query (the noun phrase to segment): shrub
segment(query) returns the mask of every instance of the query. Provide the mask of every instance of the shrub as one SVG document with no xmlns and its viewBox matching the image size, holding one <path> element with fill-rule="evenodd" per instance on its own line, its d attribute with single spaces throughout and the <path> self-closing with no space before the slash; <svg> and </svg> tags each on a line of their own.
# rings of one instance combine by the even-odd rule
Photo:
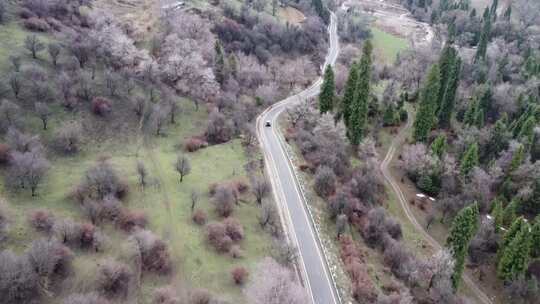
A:
<svg viewBox="0 0 540 304">
<path fill-rule="evenodd" d="M 81 183 L 74 192 L 74 198 L 82 204 L 86 198 L 101 201 L 110 196 L 120 199 L 124 198 L 127 194 L 128 188 L 127 184 L 121 181 L 116 170 L 105 160 L 99 160 L 96 165 L 87 170 Z"/>
<path fill-rule="evenodd" d="M 47 22 L 53 30 L 57 31 L 61 31 L 63 27 L 63 24 L 61 22 L 54 18 L 47 18 L 46 20 Z"/>
<path fill-rule="evenodd" d="M 363 255 L 350 236 L 346 235 L 340 237 L 340 254 L 341 258 L 344 263 L 344 264 L 348 264 L 355 260 L 358 260 L 363 261 L 364 259 Z"/>
<path fill-rule="evenodd" d="M 207 291 L 202 289 L 199 289 L 192 291 L 190 297 L 190 304 L 208 304 L 211 302 L 212 298 L 211 294 Z"/>
<path fill-rule="evenodd" d="M 46 21 L 36 17 L 31 17 L 29 18 L 24 20 L 23 24 L 25 28 L 31 31 L 47 32 L 51 29 L 49 25 Z"/>
<path fill-rule="evenodd" d="M 40 209 L 32 212 L 29 219 L 31 226 L 38 231 L 49 233 L 52 231 L 54 224 L 54 217 L 52 213 L 46 210 L 44 210 Z"/>
<path fill-rule="evenodd" d="M 90 293 L 86 294 L 73 294 L 67 297 L 62 303 L 65 304 L 109 304 L 109 302 L 105 299 L 100 296 L 96 293 Z"/>
<path fill-rule="evenodd" d="M 352 294 L 355 299 L 361 303 L 373 303 L 377 297 L 373 283 L 370 278 L 364 261 L 363 256 L 359 249 L 349 236 L 342 236 L 340 239 L 340 255 L 345 265 L 345 269 L 351 280 L 352 288 Z"/>
<path fill-rule="evenodd" d="M 172 268 L 170 257 L 166 244 L 153 233 L 147 230 L 138 230 L 133 236 L 138 246 L 141 257 L 142 269 L 148 271 L 153 271 L 159 274 L 166 274 L 170 272 Z"/>
<path fill-rule="evenodd" d="M 233 244 L 233 241 L 229 235 L 227 235 L 227 230 L 225 225 L 221 223 L 214 222 L 207 225 L 207 238 L 210 244 L 219 252 L 228 252 Z"/>
<path fill-rule="evenodd" d="M 198 209 L 193 213 L 192 218 L 192 219 L 196 224 L 200 225 L 204 225 L 205 224 L 207 220 L 207 216 L 205 212 L 202 210 Z"/>
<path fill-rule="evenodd" d="M 229 185 L 221 184 L 216 187 L 215 194 L 213 195 L 215 207 L 218 214 L 223 217 L 227 217 L 233 212 L 234 208 L 234 202 L 236 197 L 234 189 Z"/>
<path fill-rule="evenodd" d="M 232 138 L 234 131 L 234 127 L 231 121 L 226 118 L 223 114 L 217 111 L 212 111 L 209 116 L 207 128 L 205 134 L 207 141 L 213 144 L 216 144 L 228 142 Z"/>
<path fill-rule="evenodd" d="M 233 218 L 229 217 L 229 218 L 224 219 L 223 223 L 225 226 L 226 232 L 233 242 L 237 242 L 243 239 L 244 237 L 244 233 L 243 228 L 239 221 Z"/>
<path fill-rule="evenodd" d="M 23 19 L 28 19 L 33 17 L 37 17 L 32 11 L 26 8 L 21 8 L 19 12 L 19 16 Z"/>
<path fill-rule="evenodd" d="M 386 231 L 385 222 L 386 224 L 386 213 L 384 209 L 380 207 L 372 209 L 368 212 L 367 217 L 368 222 L 367 223 L 362 231 L 362 235 L 366 242 L 369 246 L 374 247 L 378 245 L 382 245 Z"/>
<path fill-rule="evenodd" d="M 71 244 L 76 243 L 79 235 L 79 227 L 76 223 L 69 219 L 60 219 L 54 222 L 53 228 L 53 232 L 55 236 L 61 243 L 66 244 Z"/>
<path fill-rule="evenodd" d="M 171 287 L 162 287 L 162 288 L 155 289 L 152 303 L 155 304 L 178 304 L 182 303 L 175 290 Z"/>
<path fill-rule="evenodd" d="M 385 224 L 385 226 L 386 230 L 393 239 L 400 240 L 402 237 L 402 232 L 401 225 L 393 218 L 387 218 Z"/>
<path fill-rule="evenodd" d="M 113 221 L 117 220 L 120 216 L 122 212 L 123 209 L 122 204 L 116 197 L 112 195 L 107 195 L 101 202 L 102 208 L 101 212 L 101 216 L 105 219 L 107 219 Z"/>
<path fill-rule="evenodd" d="M 248 271 L 243 267 L 236 267 L 231 271 L 231 275 L 235 284 L 240 285 L 244 284 L 244 283 L 246 280 L 248 275 Z"/>
<path fill-rule="evenodd" d="M 112 260 L 106 260 L 100 267 L 98 273 L 97 285 L 98 285 L 100 290 L 105 294 L 110 297 L 122 298 L 126 298 L 128 294 L 130 281 L 132 280 L 133 275 L 128 266 L 122 263 Z"/>
<path fill-rule="evenodd" d="M 10 158 L 10 147 L 6 144 L 1 144 L 0 142 L 0 165 L 3 165 L 8 163 Z"/>
<path fill-rule="evenodd" d="M 323 165 L 318 168 L 315 176 L 315 180 L 314 184 L 316 193 L 320 196 L 324 198 L 328 197 L 335 192 L 336 184 L 336 176 L 331 168 Z"/>
<path fill-rule="evenodd" d="M 2 241 L 5 237 L 5 235 L 8 229 L 8 223 L 9 215 L 8 208 L 6 202 L 2 199 L 0 197 L 0 241 Z"/>
<path fill-rule="evenodd" d="M 240 247 L 239 245 L 232 245 L 229 251 L 230 256 L 235 259 L 238 259 L 243 257 L 244 256 L 243 252 Z"/>
<path fill-rule="evenodd" d="M 97 251 L 102 247 L 103 243 L 103 237 L 98 229 L 92 224 L 88 223 L 80 224 L 78 228 L 79 237 L 78 235 L 79 243 L 79 247 L 82 249 L 91 249 Z"/>
<path fill-rule="evenodd" d="M 136 211 L 124 210 L 120 215 L 118 219 L 118 224 L 121 229 L 127 232 L 131 232 L 138 228 L 144 229 L 146 226 L 148 221 L 146 215 L 141 211 Z"/>
<path fill-rule="evenodd" d="M 112 104 L 110 100 L 106 98 L 102 97 L 94 97 L 92 101 L 92 112 L 96 115 L 100 116 L 104 116 L 108 114 L 111 110 Z"/>
<path fill-rule="evenodd" d="M 185 143 L 184 144 L 184 149 L 188 152 L 194 152 L 202 148 L 204 148 L 208 146 L 208 142 L 200 138 L 196 137 L 192 137 L 188 139 L 187 139 Z"/>
</svg>

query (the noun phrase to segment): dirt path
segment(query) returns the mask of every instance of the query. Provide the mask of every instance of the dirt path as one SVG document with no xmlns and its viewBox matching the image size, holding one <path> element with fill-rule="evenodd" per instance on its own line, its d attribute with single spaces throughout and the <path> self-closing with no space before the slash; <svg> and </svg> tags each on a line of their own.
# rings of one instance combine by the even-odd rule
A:
<svg viewBox="0 0 540 304">
<path fill-rule="evenodd" d="M 391 165 L 398 147 L 402 146 L 406 138 L 407 130 L 411 128 L 413 123 L 412 114 L 409 110 L 409 118 L 405 127 L 403 127 L 397 136 L 393 140 L 383 161 L 380 166 L 380 169 L 386 181 L 391 187 L 395 194 L 407 218 L 412 224 L 421 237 L 436 250 L 442 249 L 442 247 L 423 227 L 418 221 L 411 210 L 403 191 L 400 186 L 396 181 L 396 178 L 391 173 L 389 169 L 390 165 Z M 492 300 L 488 297 L 466 273 L 464 273 L 463 280 L 475 295 L 480 302 L 486 304 L 493 304 Z"/>
</svg>

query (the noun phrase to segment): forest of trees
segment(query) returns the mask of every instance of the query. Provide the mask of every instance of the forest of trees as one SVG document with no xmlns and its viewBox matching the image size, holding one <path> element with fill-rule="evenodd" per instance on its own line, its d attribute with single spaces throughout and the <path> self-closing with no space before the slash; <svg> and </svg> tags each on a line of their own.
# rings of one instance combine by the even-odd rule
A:
<svg viewBox="0 0 540 304">
<path fill-rule="evenodd" d="M 105 11 L 92 0 L 20 0 L 0 3 L 0 26 L 15 27 L 23 36 L 21 47 L 10 50 L 9 57 L 0 57 L 3 73 L 0 77 L 0 166 L 2 194 L 0 198 L 0 303 L 36 303 L 59 296 L 54 303 L 131 303 L 143 276 L 155 276 L 160 283 L 174 281 L 180 270 L 171 252 L 170 242 L 151 230 L 153 219 L 147 212 L 131 208 L 129 198 L 135 187 L 151 192 L 156 182 L 147 160 L 141 158 L 135 165 L 136 185 L 124 175 L 124 171 L 102 154 L 85 170 L 71 193 L 62 193 L 73 206 L 78 218 L 73 219 L 39 204 L 41 198 L 50 195 L 53 186 L 48 179 L 56 164 L 89 153 L 89 146 L 99 146 L 111 139 L 121 145 L 141 136 L 143 140 L 165 138 L 181 124 L 185 128 L 185 99 L 192 101 L 196 112 L 207 112 L 207 121 L 186 121 L 203 129 L 199 134 L 181 139 L 177 156 L 166 170 L 176 173 L 176 184 L 185 184 L 197 169 L 190 154 L 204 148 L 238 139 L 248 155 L 256 154 L 255 117 L 263 109 L 295 89 L 305 87 L 319 74 L 318 67 L 323 60 L 327 44 L 326 25 L 329 15 L 324 2 L 301 1 L 295 5 L 305 13 L 307 19 L 299 25 L 286 24 L 276 17 L 277 1 L 272 1 L 273 15 L 264 11 L 264 3 L 225 1 L 213 4 L 210 11 L 161 12 L 161 19 L 141 42 L 132 28 L 112 11 Z M 289 303 L 305 304 L 305 294 L 291 271 L 297 253 L 292 245 L 282 240 L 281 224 L 276 207 L 270 197 L 270 188 L 257 159 L 245 164 L 248 181 L 233 179 L 210 185 L 207 193 L 192 191 L 185 205 L 191 211 L 190 222 L 199 227 L 206 243 L 216 254 L 229 256 L 237 261 L 243 258 L 247 229 L 237 218 L 240 205 L 251 199 L 259 214 L 253 224 L 276 241 L 265 254 L 269 256 L 250 269 L 242 266 L 233 267 L 226 275 L 251 303 L 276 303 L 282 298 L 290 298 Z M 151 303 L 229 303 L 208 291 L 188 286 L 181 292 L 172 286 L 151 285 Z M 80 255 L 93 255 L 105 258 L 96 271 L 96 277 L 88 277 L 88 287 L 63 290 L 80 271 L 74 262 Z M 14 215 L 25 217 L 33 238 L 20 250 L 11 249 Z M 120 234 L 128 245 L 126 256 L 118 257 L 110 251 L 109 229 Z M 27 193 L 36 201 L 35 208 L 23 209 L 6 199 L 23 196 Z M 202 196 L 209 198 L 218 220 L 213 220 L 199 202 Z M 77 291 L 64 297 L 68 291 Z"/>
</svg>

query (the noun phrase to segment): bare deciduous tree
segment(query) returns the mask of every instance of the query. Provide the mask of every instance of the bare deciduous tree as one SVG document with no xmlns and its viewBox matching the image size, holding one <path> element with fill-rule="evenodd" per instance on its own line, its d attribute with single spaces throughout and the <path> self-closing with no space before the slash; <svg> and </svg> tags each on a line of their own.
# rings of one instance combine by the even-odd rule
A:
<svg viewBox="0 0 540 304">
<path fill-rule="evenodd" d="M 147 185 L 147 181 L 148 171 L 146 168 L 146 167 L 142 161 L 138 159 L 136 169 L 139 181 L 139 183 L 143 188 Z"/>
<path fill-rule="evenodd" d="M 128 295 L 129 290 L 131 281 L 133 278 L 133 274 L 127 265 L 121 263 L 114 260 L 109 259 L 104 262 L 99 268 L 98 273 L 98 277 L 97 282 L 100 289 L 103 293 L 110 297 L 125 299 Z"/>
<path fill-rule="evenodd" d="M 10 168 L 12 178 L 14 179 L 15 185 L 21 188 L 29 187 L 31 191 L 32 196 L 36 196 L 36 191 L 49 168 L 49 163 L 39 151 L 21 152 L 16 152 L 12 153 L 12 160 Z"/>
<path fill-rule="evenodd" d="M 269 195 L 270 191 L 270 187 L 268 183 L 264 177 L 253 176 L 251 179 L 251 188 L 252 192 L 255 197 L 258 204 L 261 205 L 264 198 L 265 198 Z"/>
<path fill-rule="evenodd" d="M 54 279 L 58 276 L 61 278 L 65 278 L 69 273 L 71 267 L 71 263 L 73 258 L 73 254 L 70 250 L 55 239 L 40 239 L 33 241 L 30 247 L 25 253 L 32 268 L 38 277 L 39 286 L 47 292 L 49 288 L 49 284 L 52 284 Z"/>
<path fill-rule="evenodd" d="M 179 155 L 175 164 L 175 169 L 180 175 L 180 182 L 182 182 L 184 177 L 189 174 L 191 173 L 191 164 L 189 159 L 184 155 Z"/>
<path fill-rule="evenodd" d="M 33 35 L 28 35 L 25 40 L 24 43 L 25 48 L 31 53 L 33 59 L 37 59 L 37 53 L 38 53 L 45 49 L 45 46 L 39 39 L 36 35 L 32 34 Z"/>
<path fill-rule="evenodd" d="M 0 241 L 2 241 L 5 237 L 8 230 L 8 224 L 9 224 L 8 220 L 10 217 L 8 207 L 6 202 L 1 197 L 0 199 Z"/>
<path fill-rule="evenodd" d="M 272 245 L 271 256 L 279 263 L 283 265 L 287 266 L 291 265 L 296 262 L 299 253 L 297 248 L 290 242 L 286 239 L 275 239 Z"/>
<path fill-rule="evenodd" d="M 19 113 L 20 109 L 19 106 L 8 100 L 5 99 L 0 102 L 0 131 L 5 132 L 11 127 L 16 127 L 19 123 L 20 117 Z"/>
<path fill-rule="evenodd" d="M 172 268 L 171 260 L 166 243 L 149 230 L 139 230 L 134 233 L 132 237 L 136 244 L 141 258 L 141 265 L 143 270 L 153 271 L 159 274 L 166 274 L 170 272 Z"/>
<path fill-rule="evenodd" d="M 273 226 L 279 224 L 279 218 L 277 209 L 273 203 L 274 202 L 264 201 L 261 206 L 261 209 L 260 214 L 258 218 L 259 220 L 259 224 L 264 228 L 268 226 L 268 225 Z"/>
<path fill-rule="evenodd" d="M 62 152 L 67 153 L 74 153 L 79 151 L 80 146 L 82 139 L 82 127 L 80 122 L 74 121 L 68 121 L 63 123 L 55 132 L 54 139 L 57 146 Z"/>
<path fill-rule="evenodd" d="M 19 73 L 15 72 L 11 74 L 10 73 L 9 79 L 8 81 L 12 91 L 16 99 L 19 99 L 19 96 L 23 87 L 23 82 L 22 78 Z"/>
<path fill-rule="evenodd" d="M 35 110 L 37 115 L 38 115 L 42 122 L 43 128 L 43 130 L 47 130 L 48 122 L 49 119 L 52 114 L 52 112 L 50 108 L 46 103 L 42 102 L 39 102 L 35 103 Z"/>
<path fill-rule="evenodd" d="M 55 43 L 50 43 L 47 48 L 49 56 L 50 56 L 51 60 L 52 63 L 54 67 L 57 67 L 57 64 L 59 56 L 61 51 L 61 47 L 59 44 Z"/>
<path fill-rule="evenodd" d="M 191 211 L 193 212 L 198 201 L 200 196 L 198 191 L 194 190 L 192 190 L 190 195 L 191 203 Z"/>
<path fill-rule="evenodd" d="M 259 263 L 251 281 L 245 289 L 244 292 L 249 302 L 255 304 L 301 304 L 307 302 L 306 292 L 300 284 L 294 280 L 294 275 L 286 268 L 280 265 L 271 258 L 266 258 Z"/>
<path fill-rule="evenodd" d="M 2 300 L 6 303 L 30 303 L 38 299 L 39 294 L 38 277 L 32 268 L 27 257 L 25 256 L 19 256 L 8 250 L 0 251 L 0 291 L 2 291 Z"/>
<path fill-rule="evenodd" d="M 109 304 L 109 301 L 100 296 L 96 293 L 88 293 L 86 294 L 73 294 L 67 297 L 62 303 L 63 304 Z"/>
<path fill-rule="evenodd" d="M 315 177 L 315 190 L 317 194 L 324 198 L 330 195 L 335 192 L 336 175 L 334 174 L 333 170 L 325 165 L 321 165 L 317 170 Z"/>
<path fill-rule="evenodd" d="M 215 206 L 217 212 L 220 216 L 225 217 L 229 216 L 234 210 L 234 206 L 235 196 L 234 191 L 230 185 L 226 184 L 221 184 L 216 187 L 215 192 L 213 197 Z"/>
</svg>

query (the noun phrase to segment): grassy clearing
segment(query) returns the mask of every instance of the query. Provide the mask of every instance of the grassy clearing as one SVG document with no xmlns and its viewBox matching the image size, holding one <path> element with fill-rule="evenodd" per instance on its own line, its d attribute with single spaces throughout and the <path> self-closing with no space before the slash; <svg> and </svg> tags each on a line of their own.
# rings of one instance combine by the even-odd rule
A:
<svg viewBox="0 0 540 304">
<path fill-rule="evenodd" d="M 374 54 L 381 54 L 382 59 L 388 63 L 392 63 L 396 57 L 399 52 L 408 48 L 408 44 L 406 40 L 383 31 L 375 27 L 371 27 L 371 31 L 373 36 L 372 40 L 374 45 L 375 50 Z"/>
<path fill-rule="evenodd" d="M 24 56 L 28 56 L 27 51 L 24 47 L 24 40 L 30 33 L 25 30 L 17 23 L 13 21 L 9 21 L 5 24 L 0 24 L 0 71 L 7 71 L 11 64 L 9 61 L 9 57 L 15 55 Z M 42 42 L 47 42 L 51 40 L 47 35 L 36 33 Z M 45 56 L 45 53 L 41 53 L 39 57 Z"/>
<path fill-rule="evenodd" d="M 251 269 L 260 258 L 268 255 L 271 238 L 257 223 L 258 207 L 250 195 L 245 197 L 233 214 L 244 226 L 246 237 L 241 246 L 245 257 L 235 260 L 226 255 L 219 255 L 206 243 L 204 229 L 191 223 L 190 194 L 193 189 L 203 193 L 197 207 L 209 213 L 209 221 L 218 220 L 207 193 L 209 184 L 234 178 L 247 180 L 243 166 L 247 160 L 239 140 L 205 149 L 189 154 L 192 165 L 192 171 L 181 184 L 173 165 L 178 153 L 178 147 L 183 138 L 200 132 L 206 115 L 203 111 L 195 112 L 191 109 L 183 114 L 179 123 L 168 131 L 168 136 L 154 140 L 149 148 L 142 148 L 135 142 L 121 146 L 109 142 L 98 148 L 87 149 L 75 157 L 61 157 L 53 160 L 50 172 L 37 197 L 33 198 L 26 192 L 9 193 L 0 180 L 2 191 L 9 203 L 12 214 L 11 230 L 7 242 L 1 244 L 0 249 L 10 249 L 20 252 L 34 239 L 40 236 L 27 226 L 27 215 L 34 208 L 44 208 L 50 210 L 58 217 L 69 217 L 79 220 L 84 220 L 79 207 L 68 195 L 81 179 L 86 169 L 94 164 L 99 155 L 108 155 L 112 164 L 130 184 L 130 192 L 127 202 L 128 208 L 143 210 L 149 217 L 150 229 L 163 237 L 168 243 L 178 276 L 187 286 L 207 289 L 223 298 L 236 303 L 244 303 L 240 288 L 234 286 L 230 277 L 230 270 L 238 264 Z M 111 241 L 104 254 L 77 253 L 75 264 L 76 274 L 70 290 L 91 290 L 91 278 L 98 263 L 106 256 L 123 256 L 127 235 L 105 225 L 102 229 Z M 150 275 L 144 277 L 139 293 L 144 304 L 150 301 L 151 292 L 155 286 L 166 284 L 167 279 Z M 135 168 L 137 160 L 142 160 L 148 168 L 152 184 L 143 190 L 138 186 Z"/>
<path fill-rule="evenodd" d="M 306 19 L 305 15 L 302 12 L 295 8 L 288 6 L 290 7 L 279 8 L 279 14 L 280 18 L 281 18 L 292 24 L 298 25 Z"/>
</svg>

